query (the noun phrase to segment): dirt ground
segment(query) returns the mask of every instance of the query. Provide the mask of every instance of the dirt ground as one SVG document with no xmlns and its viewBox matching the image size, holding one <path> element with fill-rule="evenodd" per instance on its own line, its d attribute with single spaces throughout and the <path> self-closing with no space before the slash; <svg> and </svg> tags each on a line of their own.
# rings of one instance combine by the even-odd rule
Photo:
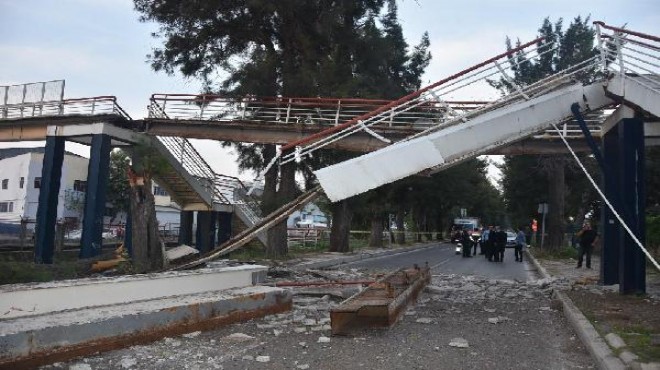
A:
<svg viewBox="0 0 660 370">
<path fill-rule="evenodd" d="M 612 332 L 618 334 L 626 343 L 635 354 L 639 356 L 642 362 L 660 362 L 660 304 L 658 300 L 647 297 L 621 295 L 615 292 L 607 292 L 600 294 L 586 290 L 574 290 L 567 293 L 580 310 L 588 317 L 602 335 Z"/>
<path fill-rule="evenodd" d="M 619 294 L 617 285 L 607 287 L 598 285 L 600 266 L 600 257 L 596 254 L 592 259 L 592 269 L 576 268 L 577 262 L 575 258 L 545 258 L 541 256 L 538 260 L 550 275 L 567 279 L 574 284 L 572 289 L 566 292 L 575 304 L 592 323 L 603 337 L 609 333 L 615 333 L 622 338 L 631 352 L 638 356 L 640 362 L 660 362 L 660 275 L 651 265 L 647 266 L 646 292 L 645 296 Z"/>
</svg>

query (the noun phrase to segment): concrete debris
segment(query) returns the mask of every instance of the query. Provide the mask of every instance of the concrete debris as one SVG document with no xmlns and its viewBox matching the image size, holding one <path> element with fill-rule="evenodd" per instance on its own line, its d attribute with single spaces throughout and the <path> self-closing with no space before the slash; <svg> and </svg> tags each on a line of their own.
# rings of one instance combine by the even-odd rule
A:
<svg viewBox="0 0 660 370">
<path fill-rule="evenodd" d="M 293 329 L 295 333 L 302 333 L 307 332 L 307 328 L 305 327 L 297 327 Z"/>
<path fill-rule="evenodd" d="M 483 310 L 486 312 L 492 313 L 496 312 L 496 309 L 486 308 Z"/>
<path fill-rule="evenodd" d="M 405 316 L 413 316 L 417 314 L 417 312 L 412 310 L 409 310 L 404 313 Z"/>
<path fill-rule="evenodd" d="M 257 356 L 255 360 L 258 362 L 265 363 L 270 361 L 270 356 Z"/>
<path fill-rule="evenodd" d="M 254 360 L 254 356 L 248 355 L 243 355 L 241 358 L 242 360 L 247 361 L 252 361 Z"/>
<path fill-rule="evenodd" d="M 181 335 L 184 337 L 190 339 L 195 338 L 201 334 L 201 331 L 197 331 L 189 333 L 188 333 Z"/>
<path fill-rule="evenodd" d="M 164 338 L 165 344 L 166 344 L 172 347 L 177 347 L 181 346 L 182 342 L 179 340 L 171 338 Z"/>
<path fill-rule="evenodd" d="M 455 338 L 450 341 L 449 346 L 453 347 L 462 348 L 467 348 L 470 346 L 469 345 L 468 341 L 462 338 Z"/>
<path fill-rule="evenodd" d="M 243 333 L 237 332 L 239 333 L 233 333 L 223 338 L 223 341 L 228 342 L 242 342 L 249 341 L 255 339 L 255 337 Z"/>
<path fill-rule="evenodd" d="M 310 368 L 309 364 L 300 364 L 302 365 L 297 365 L 296 367 L 297 369 L 306 370 Z"/>
<path fill-rule="evenodd" d="M 69 370 L 92 370 L 92 369 L 91 365 L 84 363 L 78 363 L 70 366 L 69 365 Z"/>
<path fill-rule="evenodd" d="M 317 325 L 317 324 L 316 320 L 312 319 L 306 319 L 301 323 L 306 326 L 313 326 Z"/>
<path fill-rule="evenodd" d="M 123 357 L 120 363 L 121 368 L 124 369 L 129 369 L 136 365 L 137 365 L 137 361 L 135 358 L 129 357 Z"/>
<path fill-rule="evenodd" d="M 320 343 L 328 343 L 330 342 L 330 338 L 328 337 L 323 336 L 319 337 L 317 342 Z"/>
<path fill-rule="evenodd" d="M 174 262 L 179 262 L 185 259 L 195 256 L 199 254 L 199 250 L 198 250 L 187 245 L 181 245 L 170 249 L 165 252 L 167 260 L 171 263 Z"/>
<path fill-rule="evenodd" d="M 299 346 L 304 347 L 302 348 L 307 348 L 307 343 L 305 342 L 299 342 Z"/>
<path fill-rule="evenodd" d="M 430 324 L 434 321 L 430 318 L 419 318 L 415 321 L 418 323 L 426 324 Z"/>
<path fill-rule="evenodd" d="M 497 324 L 499 322 L 498 318 L 488 318 L 488 322 L 492 324 Z"/>
<path fill-rule="evenodd" d="M 283 330 L 279 330 L 275 329 L 274 331 L 273 329 L 273 334 L 276 336 L 278 336 L 282 334 L 283 332 Z"/>
</svg>

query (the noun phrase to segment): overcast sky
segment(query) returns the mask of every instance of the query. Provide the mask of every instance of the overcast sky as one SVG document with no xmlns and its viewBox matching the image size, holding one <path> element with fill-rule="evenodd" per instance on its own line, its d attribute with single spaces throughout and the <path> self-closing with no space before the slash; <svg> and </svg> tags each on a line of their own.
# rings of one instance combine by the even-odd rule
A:
<svg viewBox="0 0 660 370">
<path fill-rule="evenodd" d="M 157 26 L 139 22 L 131 0 L 0 0 L 0 85 L 62 79 L 66 80 L 66 98 L 112 95 L 117 96 L 120 105 L 134 118 L 144 118 L 149 96 L 153 93 L 197 93 L 200 85 L 195 81 L 153 72 L 146 61 L 146 55 L 159 42 L 150 36 Z M 653 34 L 660 34 L 660 0 L 481 0 L 404 0 L 399 2 L 400 18 L 406 38 L 411 45 L 417 44 L 424 31 L 429 31 L 433 58 L 423 80 L 426 85 L 468 67 L 503 51 L 506 36 L 526 41 L 534 38 L 543 19 L 549 16 L 553 21 L 562 16 L 566 24 L 577 15 L 587 16 L 614 25 L 625 25 L 631 29 Z M 221 155 L 218 143 L 195 141 L 201 152 L 218 172 L 238 175 L 230 155 Z M 482 99 L 476 95 L 462 98 Z"/>
</svg>

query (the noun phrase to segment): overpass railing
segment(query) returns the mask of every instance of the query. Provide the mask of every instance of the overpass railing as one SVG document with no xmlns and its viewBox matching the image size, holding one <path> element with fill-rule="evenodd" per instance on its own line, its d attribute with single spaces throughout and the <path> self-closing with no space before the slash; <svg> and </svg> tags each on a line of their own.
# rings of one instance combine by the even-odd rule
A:
<svg viewBox="0 0 660 370">
<path fill-rule="evenodd" d="M 557 73 L 546 77 L 534 83 L 523 86 L 517 84 L 511 75 L 518 68 L 524 68 L 528 63 L 551 57 L 559 46 L 551 42 L 544 42 L 543 38 L 537 38 L 457 73 L 361 116 L 356 117 L 343 123 L 303 139 L 288 143 L 281 148 L 281 157 L 276 157 L 280 164 L 301 160 L 314 151 L 358 132 L 374 133 L 369 131 L 369 127 L 379 124 L 389 119 L 393 115 L 401 115 L 422 106 L 433 104 L 439 108 L 443 108 L 450 114 L 440 115 L 431 127 L 408 138 L 409 139 L 430 133 L 437 130 L 460 124 L 479 115 L 556 90 L 564 86 L 576 83 L 599 67 L 597 55 Z M 448 99 L 460 92 L 464 93 L 476 88 L 485 89 L 493 86 L 494 81 L 502 83 L 508 92 L 498 99 L 468 111 L 453 111 Z"/>
<path fill-rule="evenodd" d="M 59 80 L 49 81 L 5 86 L 0 86 L 0 119 L 19 119 L 24 118 L 75 115 L 117 115 L 130 120 L 130 116 L 117 104 L 116 97 L 112 96 L 102 96 L 72 99 L 64 99 L 65 80 Z"/>
<path fill-rule="evenodd" d="M 594 22 L 597 31 L 598 47 L 600 54 L 600 62 L 603 69 L 615 74 L 622 74 L 637 77 L 638 82 L 650 89 L 660 93 L 660 37 L 630 30 L 623 28 L 610 26 L 600 21 Z"/>
<path fill-rule="evenodd" d="M 206 94 L 153 94 L 149 102 L 172 119 L 187 120 L 202 120 L 228 122 L 246 122 L 283 125 L 288 124 L 310 124 L 334 126 L 388 104 L 391 100 L 336 98 L 264 97 L 248 96 L 240 98 L 232 98 L 220 95 Z M 424 126 L 447 112 L 435 104 L 429 103 L 408 111 L 403 114 L 391 115 L 389 120 L 383 122 L 388 126 Z M 448 101 L 454 111 L 469 111 L 477 108 L 486 103 L 477 101 Z"/>
</svg>

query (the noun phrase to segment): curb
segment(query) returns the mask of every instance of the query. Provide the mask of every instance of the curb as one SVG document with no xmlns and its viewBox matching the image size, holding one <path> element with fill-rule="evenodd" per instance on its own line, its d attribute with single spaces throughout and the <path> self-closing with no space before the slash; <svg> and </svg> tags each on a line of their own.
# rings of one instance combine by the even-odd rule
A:
<svg viewBox="0 0 660 370">
<path fill-rule="evenodd" d="M 362 253 L 355 255 L 347 256 L 343 256 L 327 260 L 299 264 L 291 267 L 292 270 L 314 269 L 332 267 L 337 265 L 346 264 L 363 260 L 387 256 L 407 253 L 424 249 L 431 248 L 438 244 L 437 242 L 432 245 L 425 244 L 418 246 L 400 248 L 392 250 L 388 250 L 380 252 Z"/>
<path fill-rule="evenodd" d="M 578 335 L 580 339 L 596 362 L 599 368 L 605 370 L 612 370 L 627 369 L 624 364 L 613 352 L 591 323 L 573 303 L 571 299 L 565 294 L 558 290 L 553 290 L 553 297 L 561 302 L 564 314 Z M 529 251 L 525 250 L 528 257 L 543 278 L 550 278 L 551 276 L 547 271 Z"/>
</svg>

